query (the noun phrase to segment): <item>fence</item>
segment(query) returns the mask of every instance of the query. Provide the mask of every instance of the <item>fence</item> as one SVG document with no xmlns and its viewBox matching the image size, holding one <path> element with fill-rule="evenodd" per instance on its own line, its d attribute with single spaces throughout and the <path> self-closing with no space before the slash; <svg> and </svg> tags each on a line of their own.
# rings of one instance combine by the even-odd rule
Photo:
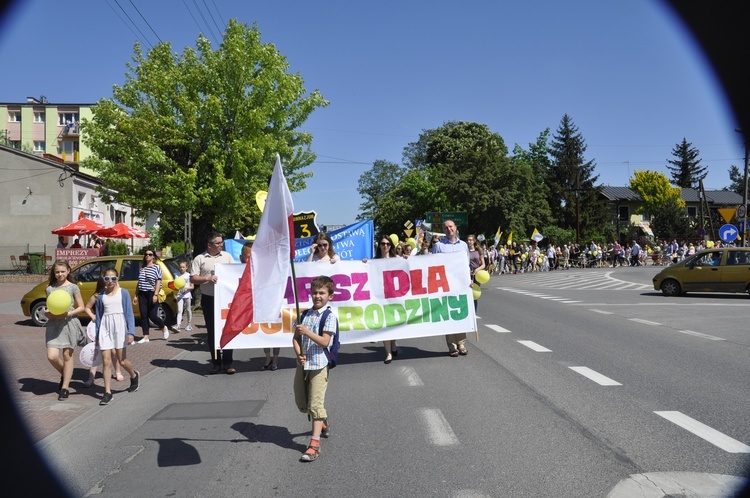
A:
<svg viewBox="0 0 750 498">
<path fill-rule="evenodd" d="M 45 274 L 54 259 L 56 246 L 51 245 L 11 244 L 4 244 L 0 246 L 0 274 Z"/>
</svg>

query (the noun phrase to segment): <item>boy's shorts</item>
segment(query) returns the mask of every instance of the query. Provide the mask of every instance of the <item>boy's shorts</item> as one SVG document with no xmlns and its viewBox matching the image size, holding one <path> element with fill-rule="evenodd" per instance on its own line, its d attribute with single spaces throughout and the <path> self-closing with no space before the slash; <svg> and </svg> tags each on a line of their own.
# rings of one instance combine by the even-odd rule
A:
<svg viewBox="0 0 750 498">
<path fill-rule="evenodd" d="M 305 413 L 309 410 L 314 419 L 324 419 L 328 417 L 324 405 L 328 381 L 328 366 L 318 370 L 303 370 L 303 367 L 298 365 L 296 371 L 294 381 L 294 392 L 296 405 L 301 412 Z"/>
</svg>

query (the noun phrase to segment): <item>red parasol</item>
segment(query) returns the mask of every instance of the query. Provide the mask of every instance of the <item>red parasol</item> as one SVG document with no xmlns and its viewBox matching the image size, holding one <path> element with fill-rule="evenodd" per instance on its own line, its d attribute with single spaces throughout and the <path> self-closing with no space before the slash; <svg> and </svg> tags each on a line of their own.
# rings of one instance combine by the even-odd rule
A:
<svg viewBox="0 0 750 498">
<path fill-rule="evenodd" d="M 52 230 L 51 233 L 56 235 L 69 236 L 88 235 L 101 233 L 107 230 L 105 226 L 94 221 L 88 218 L 82 218 L 78 220 L 61 227 Z"/>
<path fill-rule="evenodd" d="M 128 239 L 139 238 L 150 238 L 149 234 L 134 227 L 129 226 L 124 223 L 119 223 L 108 228 L 104 231 L 99 233 L 100 236 L 108 238 Z"/>
</svg>

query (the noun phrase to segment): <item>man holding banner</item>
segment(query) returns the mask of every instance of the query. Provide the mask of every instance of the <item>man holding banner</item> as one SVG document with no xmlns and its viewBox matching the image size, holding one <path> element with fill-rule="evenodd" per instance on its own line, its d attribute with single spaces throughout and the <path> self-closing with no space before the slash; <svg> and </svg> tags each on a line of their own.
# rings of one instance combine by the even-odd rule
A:
<svg viewBox="0 0 750 498">
<path fill-rule="evenodd" d="M 215 374 L 222 372 L 222 363 L 225 372 L 230 375 L 237 371 L 232 367 L 233 359 L 233 353 L 232 349 L 216 350 L 214 330 L 214 288 L 219 278 L 215 271 L 215 265 L 221 263 L 235 263 L 233 257 L 222 250 L 223 244 L 223 238 L 220 233 L 212 231 L 207 234 L 207 248 L 205 252 L 197 256 L 192 263 L 190 281 L 195 284 L 200 284 L 201 296 L 201 305 L 206 324 L 208 349 L 212 356 L 213 367 L 210 373 Z"/>
<path fill-rule="evenodd" d="M 469 257 L 469 249 L 467 244 L 458 238 L 457 228 L 454 220 L 447 220 L 443 222 L 443 229 L 445 236 L 435 243 L 433 247 L 433 254 L 456 252 L 462 252 L 466 254 L 468 263 Z M 456 357 L 459 355 L 467 355 L 468 351 L 465 346 L 466 338 L 466 332 L 446 335 L 446 342 L 449 349 L 449 353 L 451 357 Z"/>
</svg>

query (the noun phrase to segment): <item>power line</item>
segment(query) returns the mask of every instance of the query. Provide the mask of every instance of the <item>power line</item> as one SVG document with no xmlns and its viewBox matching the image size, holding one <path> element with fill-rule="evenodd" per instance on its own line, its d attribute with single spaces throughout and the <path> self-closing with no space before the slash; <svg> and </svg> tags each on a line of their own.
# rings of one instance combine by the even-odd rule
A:
<svg viewBox="0 0 750 498">
<path fill-rule="evenodd" d="M 151 30 L 158 40 L 163 43 L 161 39 L 140 11 L 136 6 L 133 1 L 134 0 L 128 0 L 130 1 L 130 3 L 143 20 Z"/>
<path fill-rule="evenodd" d="M 221 33 L 222 31 L 219 27 L 214 18 L 209 8 L 206 4 L 206 0 L 202 0 L 207 12 L 208 12 L 211 18 L 211 19 L 216 27 L 218 33 Z"/>
<path fill-rule="evenodd" d="M 197 10 L 207 27 L 210 34 L 210 36 L 214 37 L 218 44 L 218 38 L 213 32 L 213 30 L 203 14 L 203 13 L 196 1 L 197 0 L 192 0 Z"/>
<path fill-rule="evenodd" d="M 107 4 L 113 11 L 118 17 L 121 21 L 131 32 L 134 36 L 139 42 L 143 43 L 143 42 L 138 35 L 133 29 L 125 20 L 116 9 L 114 9 L 108 1 Z M 145 43 L 148 44 L 148 41 Z"/>
<path fill-rule="evenodd" d="M 114 0 L 117 5 L 120 9 L 130 21 L 137 30 L 146 41 L 149 46 L 149 47 L 153 49 L 153 46 L 137 25 L 136 25 L 124 9 L 123 9 L 118 0 Z"/>
<path fill-rule="evenodd" d="M 198 29 L 198 30 L 200 34 L 203 30 L 197 21 L 191 10 L 189 8 L 186 2 L 186 0 L 182 0 L 184 5 L 186 9 L 189 13 L 194 21 Z"/>
<path fill-rule="evenodd" d="M 222 22 L 222 25 L 226 26 L 226 23 L 221 15 L 219 10 L 214 0 L 212 0 L 212 4 L 214 5 L 214 8 L 217 12 L 217 14 Z"/>
</svg>

